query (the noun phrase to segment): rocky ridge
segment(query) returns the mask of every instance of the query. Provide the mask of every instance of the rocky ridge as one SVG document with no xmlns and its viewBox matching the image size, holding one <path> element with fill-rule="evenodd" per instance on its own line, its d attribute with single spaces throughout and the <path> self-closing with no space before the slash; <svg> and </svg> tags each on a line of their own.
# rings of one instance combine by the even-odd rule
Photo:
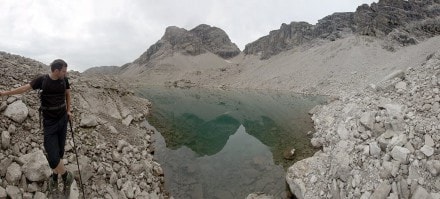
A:
<svg viewBox="0 0 440 199">
<path fill-rule="evenodd" d="M 316 132 L 313 136 L 312 145 L 323 148 L 312 157 L 299 161 L 289 168 L 286 179 L 292 192 L 300 199 L 305 198 L 409 198 L 417 199 L 422 198 L 440 198 L 440 180 L 438 176 L 440 172 L 440 138 L 439 134 L 440 106 L 440 51 L 428 57 L 425 64 L 390 74 L 385 80 L 376 85 L 372 85 L 363 92 L 341 96 L 339 100 L 312 110 Z"/>
<path fill-rule="evenodd" d="M 117 66 L 101 66 L 97 67 L 93 67 L 88 69 L 81 73 L 84 75 L 88 75 L 90 74 L 95 75 L 104 74 L 111 75 L 115 75 L 119 73 L 121 67 Z"/>
<path fill-rule="evenodd" d="M 392 51 L 400 46 L 404 46 L 416 44 L 420 40 L 440 34 L 440 25 L 439 21 L 440 13 L 440 2 L 437 0 L 420 1 L 414 0 L 405 1 L 401 0 L 379 0 L 378 4 L 373 2 L 370 6 L 366 4 L 359 6 L 354 13 L 349 12 L 345 13 L 335 13 L 320 20 L 316 25 L 312 25 L 306 22 L 293 22 L 289 24 L 282 24 L 279 30 L 271 31 L 268 35 L 261 38 L 254 42 L 247 44 L 243 52 L 247 55 L 259 55 L 261 59 L 267 59 L 281 52 L 295 48 L 302 45 L 310 45 L 312 40 L 323 40 L 332 41 L 353 34 L 377 37 L 388 41 L 383 47 Z"/>
<path fill-rule="evenodd" d="M 122 80 L 110 76 L 86 77 L 70 70 L 69 75 L 71 82 L 73 110 L 74 116 L 73 123 L 83 183 L 85 187 L 86 198 L 169 198 L 163 189 L 163 172 L 161 166 L 153 160 L 154 150 L 151 145 L 153 128 L 146 123 L 145 118 L 151 105 L 148 100 L 137 98 L 124 84 Z M 40 104 L 35 90 L 27 94 L 5 97 L 1 100 L 0 113 L 1 148 L 0 153 L 0 198 L 47 198 L 47 180 L 51 172 L 43 152 L 43 139 L 39 123 L 38 108 Z M 48 67 L 43 64 L 30 59 L 1 52 L 0 57 L 0 68 L 1 72 L 0 89 L 7 90 L 27 83 L 39 74 L 48 73 Z M 75 156 L 73 150 L 74 145 L 69 128 L 66 146 L 65 162 L 66 167 L 74 173 L 77 183 L 79 178 Z M 79 198 L 80 191 L 76 188 L 72 192 L 71 198 Z"/>
<path fill-rule="evenodd" d="M 194 56 L 210 52 L 222 58 L 227 59 L 234 57 L 240 53 L 240 51 L 236 45 L 237 44 L 232 43 L 227 34 L 222 29 L 204 24 L 202 24 L 189 31 L 183 28 L 172 26 L 166 28 L 164 36 L 157 42 L 148 48 L 148 50 L 132 63 L 128 64 L 121 68 L 121 73 L 124 74 L 124 71 L 131 68 L 142 67 L 150 67 L 154 65 L 159 61 L 176 53 L 180 53 L 187 55 Z"/>
</svg>

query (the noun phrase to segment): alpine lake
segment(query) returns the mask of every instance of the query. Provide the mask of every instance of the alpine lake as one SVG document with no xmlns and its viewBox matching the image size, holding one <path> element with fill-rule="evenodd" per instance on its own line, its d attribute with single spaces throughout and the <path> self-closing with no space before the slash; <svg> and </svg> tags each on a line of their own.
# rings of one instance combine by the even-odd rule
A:
<svg viewBox="0 0 440 199">
<path fill-rule="evenodd" d="M 164 171 L 165 183 L 165 188 L 175 199 L 197 199 L 212 198 L 245 199 L 250 193 L 263 192 L 276 198 L 288 198 L 288 187 L 285 181 L 286 169 L 297 161 L 313 155 L 317 151 L 310 145 L 311 133 L 313 129 L 313 122 L 308 113 L 315 105 L 326 103 L 326 98 L 322 96 L 314 96 L 285 92 L 261 90 L 230 90 L 193 88 L 189 89 L 170 88 L 149 86 L 137 89 L 137 95 L 149 99 L 152 103 L 152 111 L 147 121 L 159 131 L 154 136 L 155 160 L 160 163 Z M 295 150 L 293 158 L 285 158 L 293 148 Z"/>
</svg>

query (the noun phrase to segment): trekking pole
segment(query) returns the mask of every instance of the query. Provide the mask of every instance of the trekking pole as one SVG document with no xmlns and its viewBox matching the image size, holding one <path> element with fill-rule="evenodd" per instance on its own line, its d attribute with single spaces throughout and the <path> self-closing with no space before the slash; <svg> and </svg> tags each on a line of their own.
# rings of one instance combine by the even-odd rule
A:
<svg viewBox="0 0 440 199">
<path fill-rule="evenodd" d="M 78 169 L 79 174 L 80 184 L 83 194 L 83 198 L 85 199 L 85 192 L 84 187 L 82 183 L 82 180 L 80 168 L 78 157 L 76 146 L 75 140 L 74 138 L 74 134 L 73 130 L 72 123 L 71 119 L 69 117 L 69 121 L 72 137 L 73 142 L 74 146 L 74 150 L 76 158 Z"/>
</svg>

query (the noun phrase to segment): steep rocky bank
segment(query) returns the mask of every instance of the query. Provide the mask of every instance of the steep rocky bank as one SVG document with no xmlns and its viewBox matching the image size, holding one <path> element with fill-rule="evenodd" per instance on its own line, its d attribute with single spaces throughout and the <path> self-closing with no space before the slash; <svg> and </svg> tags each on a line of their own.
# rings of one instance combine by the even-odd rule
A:
<svg viewBox="0 0 440 199">
<path fill-rule="evenodd" d="M 169 198 L 163 189 L 163 172 L 159 164 L 153 160 L 154 150 L 151 145 L 153 129 L 144 121 L 151 105 L 149 101 L 135 97 L 120 79 L 108 76 L 90 77 L 85 77 L 76 72 L 69 72 L 71 82 L 74 132 L 75 140 L 78 153 L 82 178 L 85 189 L 86 198 Z M 1 102 L 0 111 L 1 148 L 0 153 L 0 198 L 47 198 L 47 180 L 51 172 L 43 153 L 44 149 L 42 144 L 43 138 L 39 123 L 38 109 L 39 105 L 36 90 L 26 94 L 4 97 Z M 27 83 L 38 74 L 48 73 L 49 69 L 43 64 L 30 59 L 1 52 L 0 57 L 0 67 L 1 73 L 0 90 L 8 90 Z M 68 169 L 73 172 L 79 185 L 79 176 L 73 148 L 73 141 L 69 129 L 64 160 Z M 78 198 L 78 194 L 83 192 L 73 189 L 73 198 Z"/>
<path fill-rule="evenodd" d="M 339 100 L 320 107 L 313 116 L 316 132 L 313 136 L 312 145 L 323 148 L 313 156 L 298 162 L 289 168 L 286 178 L 292 192 L 299 198 L 411 198 L 415 199 L 424 198 L 440 198 L 440 181 L 438 177 L 440 170 L 440 146 L 439 142 L 440 98 L 440 51 L 427 57 L 424 64 L 391 74 L 387 80 L 377 85 L 371 85 L 368 89 L 358 93 L 341 96 Z"/>
</svg>

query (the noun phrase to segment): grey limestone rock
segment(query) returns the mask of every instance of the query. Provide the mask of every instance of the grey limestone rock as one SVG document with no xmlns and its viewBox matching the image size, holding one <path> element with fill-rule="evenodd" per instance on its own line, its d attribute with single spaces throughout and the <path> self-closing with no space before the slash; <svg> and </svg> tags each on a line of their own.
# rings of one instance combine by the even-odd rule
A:
<svg viewBox="0 0 440 199">
<path fill-rule="evenodd" d="M 80 126 L 83 127 L 96 127 L 98 124 L 96 116 L 89 114 L 84 114 L 82 115 L 81 116 L 81 121 Z"/>
<path fill-rule="evenodd" d="M 381 150 L 377 142 L 373 142 L 369 144 L 369 149 L 370 155 L 372 155 L 374 157 L 379 157 L 381 152 Z"/>
<path fill-rule="evenodd" d="M 409 150 L 403 147 L 397 146 L 396 146 L 392 149 L 391 154 L 392 158 L 403 163 L 406 163 L 408 160 L 408 156 L 410 152 Z"/>
<path fill-rule="evenodd" d="M 11 198 L 16 199 L 20 199 L 22 198 L 22 194 L 19 188 L 20 187 L 8 185 L 6 188 L 7 195 Z"/>
<path fill-rule="evenodd" d="M 29 111 L 27 107 L 21 100 L 18 100 L 14 102 L 7 107 L 3 114 L 7 117 L 18 123 L 20 123 L 24 121 L 27 118 Z"/>
<path fill-rule="evenodd" d="M 0 198 L 7 198 L 7 194 L 6 189 L 5 189 L 2 187 L 0 187 Z"/>
<path fill-rule="evenodd" d="M 3 131 L 1 134 L 1 148 L 4 149 L 8 149 L 10 146 L 10 141 L 11 137 L 9 132 L 7 131 Z"/>
<path fill-rule="evenodd" d="M 38 151 L 24 155 L 20 157 L 20 161 L 24 163 L 22 167 L 22 170 L 24 174 L 29 181 L 36 182 L 41 182 L 47 179 L 52 173 L 52 172 L 48 164 L 46 157 L 41 150 L 38 150 Z"/>
<path fill-rule="evenodd" d="M 391 190 L 391 185 L 386 181 L 383 182 L 379 184 L 379 185 L 371 196 L 370 198 L 373 199 L 386 199 L 388 196 Z"/>
<path fill-rule="evenodd" d="M 411 199 L 432 199 L 432 198 L 431 194 L 426 191 L 427 190 L 422 187 L 423 186 L 418 186 L 414 193 L 412 195 Z"/>
<path fill-rule="evenodd" d="M 6 177 L 6 179 L 9 184 L 14 185 L 18 185 L 20 178 L 21 180 L 22 171 L 21 166 L 14 162 L 7 168 Z"/>
</svg>

